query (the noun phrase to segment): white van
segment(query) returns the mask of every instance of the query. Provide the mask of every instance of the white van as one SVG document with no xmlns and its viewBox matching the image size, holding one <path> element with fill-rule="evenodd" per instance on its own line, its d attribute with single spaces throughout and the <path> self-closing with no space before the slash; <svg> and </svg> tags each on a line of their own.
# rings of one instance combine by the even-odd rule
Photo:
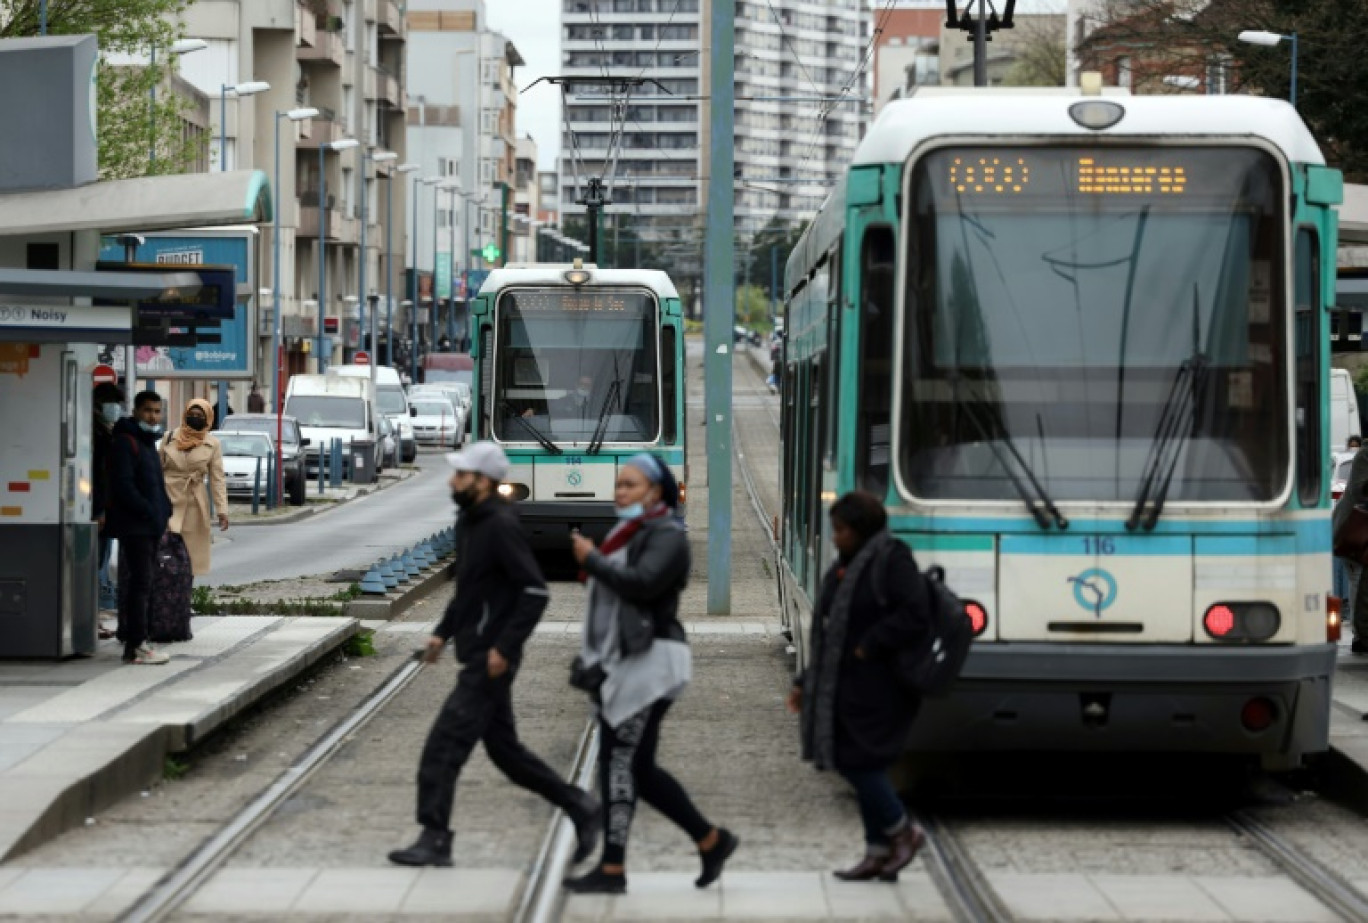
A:
<svg viewBox="0 0 1368 923">
<path fill-rule="evenodd" d="M 341 440 L 344 446 L 356 440 L 379 440 L 375 411 L 375 393 L 368 376 L 364 379 L 328 374 L 298 374 L 291 377 L 288 384 L 284 413 L 298 421 L 303 437 L 310 441 L 306 449 L 306 466 L 311 473 L 317 473 L 319 451 L 328 451 L 332 440 Z M 343 450 L 343 476 L 348 478 L 351 453 Z"/>
<path fill-rule="evenodd" d="M 1334 368 L 1330 369 L 1330 450 L 1334 453 L 1343 452 L 1347 446 L 1347 440 L 1352 436 L 1361 436 L 1361 427 L 1358 407 L 1351 374 L 1348 370 Z"/>
<path fill-rule="evenodd" d="M 399 452 L 403 463 L 412 462 L 416 457 L 416 443 L 409 404 L 399 373 L 393 367 L 380 365 L 375 367 L 376 396 L 379 412 L 389 418 L 394 425 L 400 440 Z M 371 365 L 340 365 L 327 368 L 327 374 L 352 378 L 370 378 Z"/>
</svg>

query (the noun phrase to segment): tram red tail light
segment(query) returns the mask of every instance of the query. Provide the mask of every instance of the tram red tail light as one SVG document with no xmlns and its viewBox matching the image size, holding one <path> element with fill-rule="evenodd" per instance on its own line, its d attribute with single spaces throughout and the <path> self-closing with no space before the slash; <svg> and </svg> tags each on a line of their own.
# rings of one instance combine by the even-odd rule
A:
<svg viewBox="0 0 1368 923">
<path fill-rule="evenodd" d="M 1277 718 L 1277 707 L 1271 700 L 1261 697 L 1257 697 L 1247 701 L 1241 710 L 1241 722 L 1245 729 L 1252 732 L 1260 732 L 1270 728 Z"/>
<path fill-rule="evenodd" d="M 988 615 L 985 607 L 975 601 L 965 601 L 964 606 L 965 612 L 970 621 L 973 635 L 978 638 L 986 629 L 988 624 Z"/>
<path fill-rule="evenodd" d="M 1327 595 L 1326 641 L 1331 642 L 1337 642 L 1341 639 L 1342 621 L 1342 600 L 1337 597 Z"/>
<path fill-rule="evenodd" d="M 1281 624 L 1280 614 L 1276 606 L 1265 602 L 1231 602 L 1214 604 L 1206 610 L 1203 619 L 1203 627 L 1209 636 L 1219 641 L 1242 642 L 1261 642 L 1276 634 Z"/>
</svg>

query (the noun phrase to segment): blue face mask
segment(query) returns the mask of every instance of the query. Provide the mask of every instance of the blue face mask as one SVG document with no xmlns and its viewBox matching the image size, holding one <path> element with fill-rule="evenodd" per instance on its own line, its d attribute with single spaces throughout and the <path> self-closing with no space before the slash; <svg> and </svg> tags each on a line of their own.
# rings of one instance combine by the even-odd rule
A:
<svg viewBox="0 0 1368 923">
<path fill-rule="evenodd" d="M 644 515 L 644 508 L 642 504 L 638 502 L 629 505 L 625 507 L 617 507 L 615 510 L 617 518 L 621 520 L 630 520 Z"/>
<path fill-rule="evenodd" d="M 159 433 L 163 430 L 160 424 L 150 424 L 143 421 L 139 421 L 139 426 L 143 431 L 154 435 Z"/>
<path fill-rule="evenodd" d="M 116 403 L 105 403 L 101 405 L 101 415 L 104 422 L 111 425 L 117 422 L 120 418 L 122 409 L 120 404 Z"/>
</svg>

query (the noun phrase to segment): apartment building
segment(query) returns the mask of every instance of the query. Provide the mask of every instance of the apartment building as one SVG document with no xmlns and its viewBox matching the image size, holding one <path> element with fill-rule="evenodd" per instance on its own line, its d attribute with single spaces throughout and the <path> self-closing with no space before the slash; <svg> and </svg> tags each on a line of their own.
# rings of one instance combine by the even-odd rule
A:
<svg viewBox="0 0 1368 923">
<path fill-rule="evenodd" d="M 257 307 L 260 377 L 269 400 L 270 347 L 276 309 L 280 311 L 287 372 L 313 371 L 347 360 L 362 343 L 363 308 L 369 295 L 379 295 L 381 354 L 389 340 L 386 325 L 402 290 L 404 196 L 386 194 L 385 183 L 399 181 L 394 168 L 406 159 L 403 125 L 406 29 L 397 0 L 198 0 L 185 13 L 186 35 L 206 41 L 209 48 L 182 59 L 181 75 L 207 95 L 215 113 L 223 112 L 211 151 L 211 163 L 230 169 L 259 169 L 270 175 L 280 217 L 279 305 L 264 297 Z M 276 244 L 268 227 L 258 242 L 261 287 L 274 289 Z M 223 89 L 249 82 L 266 82 L 268 90 L 240 97 Z M 317 117 L 294 121 L 283 114 L 306 107 L 318 109 Z M 393 161 L 376 163 L 369 156 L 382 151 L 395 153 Z M 330 146 L 352 138 L 357 145 L 336 151 Z M 245 407 L 245 386 L 239 386 L 235 406 Z"/>
<path fill-rule="evenodd" d="M 945 4 L 940 0 L 922 0 L 918 5 L 898 7 L 878 14 L 880 27 L 874 38 L 872 74 L 873 80 L 874 116 L 889 102 L 909 95 L 916 87 L 938 85 L 940 81 L 940 56 L 941 30 L 946 17 Z"/>
<path fill-rule="evenodd" d="M 513 212 L 510 218 L 510 252 L 507 259 L 511 262 L 532 262 L 536 260 L 536 233 L 541 224 L 539 217 L 541 210 L 541 187 L 537 170 L 538 144 L 529 134 L 517 139 L 516 148 Z"/>
<path fill-rule="evenodd" d="M 503 264 L 511 239 L 517 153 L 516 122 L 517 95 L 516 69 L 524 64 L 514 44 L 501 34 L 488 29 L 484 0 L 411 0 L 408 5 L 410 73 L 407 131 L 413 160 L 421 165 L 420 177 L 412 187 L 416 194 L 416 236 L 409 249 L 409 265 L 433 281 L 419 286 L 420 350 L 444 336 L 457 343 L 465 336 L 465 302 L 460 281 L 466 271 L 487 269 Z M 489 247 L 500 251 L 494 261 L 471 253 Z"/>
</svg>

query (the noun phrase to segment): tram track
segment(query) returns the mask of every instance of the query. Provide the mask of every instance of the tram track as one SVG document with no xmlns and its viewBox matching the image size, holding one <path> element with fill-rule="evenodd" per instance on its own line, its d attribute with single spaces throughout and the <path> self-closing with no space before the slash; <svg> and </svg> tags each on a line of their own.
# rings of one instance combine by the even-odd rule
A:
<svg viewBox="0 0 1368 923">
<path fill-rule="evenodd" d="M 922 855 L 931 878 L 957 923 L 1008 923 L 1017 919 L 1004 899 L 993 886 L 986 870 L 973 858 L 951 823 L 937 813 L 924 811 L 914 815 L 928 836 Z M 1290 880 L 1343 920 L 1368 923 L 1368 899 L 1332 870 L 1243 809 L 1235 809 L 1221 816 L 1219 821 L 1245 844 L 1252 846 Z M 778 566 L 776 536 L 771 525 L 775 511 L 766 510 L 742 438 L 742 430 L 733 417 L 733 437 L 737 467 L 751 503 L 769 539 Z M 768 391 L 749 362 L 745 362 L 743 376 L 750 397 L 760 399 L 776 432 L 780 425 Z"/>
<path fill-rule="evenodd" d="M 423 670 L 418 651 L 347 715 L 329 729 L 264 790 L 226 822 L 183 861 L 157 881 L 118 918 L 121 923 L 159 923 L 166 920 L 194 897 L 245 843 L 272 818 L 283 805 L 309 782 L 347 743 L 414 682 Z M 558 918 L 565 902 L 561 885 L 574 850 L 574 828 L 562 810 L 554 810 L 516 902 L 514 923 L 550 923 Z M 591 717 L 581 734 L 569 776 L 573 784 L 588 790 L 597 758 L 599 730 Z"/>
</svg>

